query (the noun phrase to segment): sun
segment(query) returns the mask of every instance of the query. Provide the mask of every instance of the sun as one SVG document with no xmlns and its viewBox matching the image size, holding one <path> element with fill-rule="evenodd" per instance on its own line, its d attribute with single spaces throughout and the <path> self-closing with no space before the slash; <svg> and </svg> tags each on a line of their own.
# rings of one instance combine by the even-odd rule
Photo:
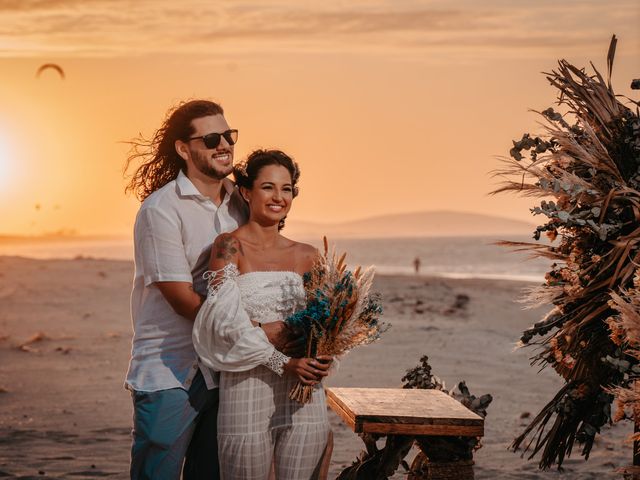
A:
<svg viewBox="0 0 640 480">
<path fill-rule="evenodd" d="M 0 190 L 6 189 L 9 184 L 10 180 L 11 172 L 11 154 L 10 147 L 3 135 L 4 132 L 0 131 Z"/>
</svg>

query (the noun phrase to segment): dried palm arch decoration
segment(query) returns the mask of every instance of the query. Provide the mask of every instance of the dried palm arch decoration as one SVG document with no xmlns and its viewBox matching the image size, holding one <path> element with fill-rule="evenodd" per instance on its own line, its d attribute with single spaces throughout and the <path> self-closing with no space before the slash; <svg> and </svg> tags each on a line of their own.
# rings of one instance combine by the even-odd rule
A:
<svg viewBox="0 0 640 480">
<path fill-rule="evenodd" d="M 539 113 L 544 121 L 544 132 L 539 138 L 526 134 L 514 144 L 504 168 L 496 173 L 504 181 L 494 193 L 515 192 L 521 195 L 545 198 L 531 212 L 547 217 L 546 223 L 537 227 L 534 236 L 537 241 L 544 233 L 552 243 L 499 242 L 504 245 L 554 260 L 543 284 L 527 293 L 530 306 L 553 305 L 553 309 L 542 319 L 523 333 L 520 344 L 538 346 L 531 365 L 551 366 L 566 382 L 512 445 L 515 450 L 522 449 L 534 456 L 541 451 L 540 468 L 545 469 L 555 464 L 560 468 L 576 442 L 582 446 L 581 454 L 587 459 L 600 428 L 611 420 L 612 404 L 616 406 L 615 421 L 640 414 L 640 314 L 640 125 L 637 101 L 615 95 L 610 83 L 617 40 L 613 35 L 607 58 L 608 75 L 606 81 L 591 63 L 592 75 L 560 59 L 557 69 L 545 75 L 558 92 L 557 105 L 568 111 L 563 115 L 550 108 Z"/>
</svg>

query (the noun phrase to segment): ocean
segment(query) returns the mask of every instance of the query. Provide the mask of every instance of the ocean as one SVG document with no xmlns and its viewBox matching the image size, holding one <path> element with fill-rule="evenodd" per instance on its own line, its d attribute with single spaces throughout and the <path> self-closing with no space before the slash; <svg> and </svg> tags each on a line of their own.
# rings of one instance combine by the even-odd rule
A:
<svg viewBox="0 0 640 480">
<path fill-rule="evenodd" d="M 545 259 L 530 259 L 526 253 L 516 252 L 494 244 L 497 240 L 530 241 L 527 237 L 506 236 L 502 237 L 442 237 L 363 239 L 336 239 L 334 243 L 338 252 L 347 252 L 348 265 L 375 266 L 377 272 L 383 274 L 414 275 L 414 258 L 420 258 L 420 274 L 452 278 L 479 278 L 542 282 L 551 262 Z M 68 259 L 81 257 L 124 260 L 133 260 L 133 247 L 130 239 L 81 239 L 0 244 L 0 255 L 20 256 L 34 258 L 53 258 Z M 316 246 L 321 247 L 321 241 L 312 241 Z"/>
</svg>

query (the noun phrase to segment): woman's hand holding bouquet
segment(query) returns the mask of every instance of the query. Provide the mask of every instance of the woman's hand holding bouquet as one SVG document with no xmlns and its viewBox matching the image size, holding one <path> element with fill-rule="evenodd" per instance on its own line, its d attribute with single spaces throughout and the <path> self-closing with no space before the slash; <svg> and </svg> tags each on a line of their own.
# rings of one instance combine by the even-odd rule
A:
<svg viewBox="0 0 640 480">
<path fill-rule="evenodd" d="M 285 372 L 296 376 L 301 384 L 311 386 L 315 385 L 321 381 L 323 377 L 327 376 L 333 360 L 332 356 L 324 355 L 320 355 L 315 358 L 291 358 L 288 363 L 284 365 Z"/>
</svg>

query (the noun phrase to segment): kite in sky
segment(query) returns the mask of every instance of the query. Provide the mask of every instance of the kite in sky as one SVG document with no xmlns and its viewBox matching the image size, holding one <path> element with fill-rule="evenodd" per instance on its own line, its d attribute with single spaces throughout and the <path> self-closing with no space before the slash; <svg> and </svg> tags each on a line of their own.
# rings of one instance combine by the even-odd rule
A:
<svg viewBox="0 0 640 480">
<path fill-rule="evenodd" d="M 36 77 L 40 78 L 40 76 L 45 70 L 50 69 L 57 71 L 62 79 L 65 79 L 65 75 L 64 71 L 59 65 L 51 63 L 47 63 L 40 66 L 36 73 Z"/>
</svg>

